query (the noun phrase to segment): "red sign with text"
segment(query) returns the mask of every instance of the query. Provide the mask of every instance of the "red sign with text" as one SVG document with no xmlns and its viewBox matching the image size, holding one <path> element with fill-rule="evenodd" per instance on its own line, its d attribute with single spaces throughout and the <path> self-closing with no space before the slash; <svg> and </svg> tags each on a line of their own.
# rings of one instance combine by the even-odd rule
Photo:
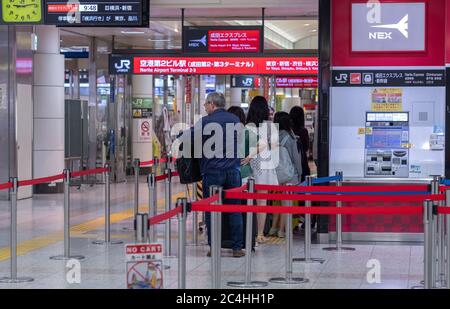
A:
<svg viewBox="0 0 450 309">
<path fill-rule="evenodd" d="M 219 52 L 223 53 L 236 52 L 249 52 L 256 53 L 260 52 L 260 30 L 208 30 L 208 52 Z"/>
<path fill-rule="evenodd" d="M 318 86 L 318 77 L 277 77 L 276 80 L 276 88 L 317 88 Z"/>
<path fill-rule="evenodd" d="M 204 75 L 223 74 L 247 74 L 278 75 L 282 74 L 289 75 L 313 75 L 318 74 L 318 57 L 288 57 L 284 58 L 278 57 L 226 57 L 222 58 L 212 57 L 134 57 L 134 74 L 200 74 Z"/>
</svg>

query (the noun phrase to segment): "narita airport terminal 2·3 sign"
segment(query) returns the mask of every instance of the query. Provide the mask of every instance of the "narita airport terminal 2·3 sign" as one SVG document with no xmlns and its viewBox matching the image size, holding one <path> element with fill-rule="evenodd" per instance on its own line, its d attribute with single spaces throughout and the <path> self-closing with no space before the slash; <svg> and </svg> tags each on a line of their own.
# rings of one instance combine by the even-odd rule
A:
<svg viewBox="0 0 450 309">
<path fill-rule="evenodd" d="M 277 75 L 316 75 L 318 72 L 318 57 L 172 57 L 150 56 L 134 56 L 110 55 L 110 74 L 202 74 L 206 75 L 223 74 L 241 75 L 246 74 Z"/>
<path fill-rule="evenodd" d="M 148 1 L 138 0 L 49 0 L 45 0 L 45 23 L 50 25 L 83 27 L 84 26 L 129 26 L 138 27 L 148 25 Z"/>
</svg>

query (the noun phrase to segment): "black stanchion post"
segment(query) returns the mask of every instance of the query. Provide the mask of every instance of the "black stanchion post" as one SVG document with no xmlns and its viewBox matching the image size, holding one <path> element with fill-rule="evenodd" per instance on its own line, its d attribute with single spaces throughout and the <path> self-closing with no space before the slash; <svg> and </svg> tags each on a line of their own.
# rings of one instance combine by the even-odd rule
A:
<svg viewBox="0 0 450 309">
<path fill-rule="evenodd" d="M 79 255 L 73 256 L 70 255 L 70 185 L 71 173 L 69 169 L 65 169 L 63 172 L 64 176 L 64 255 L 54 256 L 49 259 L 56 260 L 62 260 L 77 259 L 79 260 L 84 259 L 84 256 Z"/>
<path fill-rule="evenodd" d="M 246 215 L 246 236 L 245 241 L 246 239 L 245 246 L 246 250 L 245 263 L 245 281 L 232 281 L 227 283 L 227 285 L 232 287 L 251 288 L 264 287 L 268 285 L 268 283 L 264 281 L 251 281 L 251 259 L 252 249 L 253 219 L 253 213 L 249 211 Z M 255 180 L 252 178 L 248 178 L 248 193 L 255 193 Z M 253 200 L 248 198 L 248 206 L 253 206 Z"/>
<path fill-rule="evenodd" d="M 11 218 L 10 236 L 10 277 L 6 277 L 0 278 L 0 283 L 19 283 L 32 282 L 34 279 L 30 277 L 17 277 L 17 201 L 18 185 L 18 181 L 17 177 L 13 177 L 15 178 L 10 178 L 10 182 L 12 183 L 12 187 L 9 192 L 10 198 L 10 214 Z"/>
</svg>

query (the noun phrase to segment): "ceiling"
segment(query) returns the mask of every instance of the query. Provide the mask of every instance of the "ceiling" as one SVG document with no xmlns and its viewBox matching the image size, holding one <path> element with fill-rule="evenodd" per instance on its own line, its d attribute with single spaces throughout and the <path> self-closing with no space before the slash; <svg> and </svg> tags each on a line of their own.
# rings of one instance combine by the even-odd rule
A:
<svg viewBox="0 0 450 309">
<path fill-rule="evenodd" d="M 264 13 L 265 19 L 265 48 L 272 49 L 294 49 L 303 39 L 307 44 L 308 49 L 317 49 L 318 11 L 318 0 L 272 0 L 270 6 L 276 6 L 268 8 L 265 0 L 253 1 L 251 5 L 245 3 L 246 7 L 240 7 L 238 0 L 189 0 L 190 5 L 194 7 L 184 9 L 185 25 L 209 26 L 222 25 L 261 25 L 262 8 L 254 6 L 260 3 L 267 7 Z M 152 0 L 150 10 L 150 24 L 148 28 L 83 28 L 77 27 L 61 28 L 61 47 L 76 49 L 89 46 L 89 37 L 97 37 L 99 42 L 110 43 L 114 36 L 115 48 L 138 49 L 181 49 L 181 6 L 188 7 L 185 0 Z"/>
</svg>

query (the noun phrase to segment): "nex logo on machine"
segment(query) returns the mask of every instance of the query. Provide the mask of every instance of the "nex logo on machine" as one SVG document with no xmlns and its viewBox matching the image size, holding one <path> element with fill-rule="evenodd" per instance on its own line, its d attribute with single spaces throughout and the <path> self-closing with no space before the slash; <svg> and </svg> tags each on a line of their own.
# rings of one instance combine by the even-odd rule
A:
<svg viewBox="0 0 450 309">
<path fill-rule="evenodd" d="M 378 25 L 370 26 L 373 28 L 394 29 L 398 30 L 405 38 L 408 38 L 408 14 L 406 14 L 399 22 L 395 24 L 390 24 Z M 384 40 L 388 39 L 392 40 L 392 32 L 386 32 L 382 31 L 384 32 L 369 32 L 369 39 L 373 39 Z"/>
<path fill-rule="evenodd" d="M 207 42 L 206 41 L 207 37 L 205 34 L 202 38 L 198 39 L 191 39 L 189 42 L 188 46 L 192 48 L 195 48 L 200 47 L 200 43 L 205 47 L 207 46 Z"/>
<path fill-rule="evenodd" d="M 351 10 L 351 20 L 352 36 L 351 41 L 352 47 L 352 51 L 366 51 L 370 52 L 377 51 L 424 51 L 426 46 L 425 34 L 426 28 L 426 4 L 423 2 L 400 2 L 396 1 L 382 2 L 375 0 L 371 0 L 366 3 L 352 3 Z"/>
</svg>

